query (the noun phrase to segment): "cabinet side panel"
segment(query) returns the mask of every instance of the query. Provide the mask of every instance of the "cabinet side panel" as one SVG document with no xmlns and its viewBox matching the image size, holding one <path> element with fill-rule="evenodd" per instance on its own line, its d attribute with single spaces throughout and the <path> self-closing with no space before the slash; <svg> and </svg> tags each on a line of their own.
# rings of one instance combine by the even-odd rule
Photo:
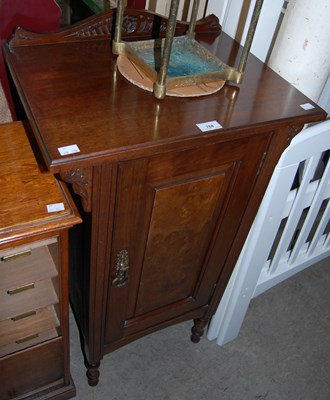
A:
<svg viewBox="0 0 330 400">
<path fill-rule="evenodd" d="M 75 199 L 76 203 L 79 207 L 79 212 L 83 219 L 83 223 L 72 228 L 69 232 L 70 249 L 69 254 L 69 280 L 70 300 L 73 311 L 81 333 L 87 338 L 88 334 L 88 325 L 89 319 L 88 306 L 89 302 L 90 264 L 90 253 L 91 221 L 91 217 L 90 213 L 85 213 L 81 205 L 80 197 L 72 192 L 72 195 Z"/>
</svg>

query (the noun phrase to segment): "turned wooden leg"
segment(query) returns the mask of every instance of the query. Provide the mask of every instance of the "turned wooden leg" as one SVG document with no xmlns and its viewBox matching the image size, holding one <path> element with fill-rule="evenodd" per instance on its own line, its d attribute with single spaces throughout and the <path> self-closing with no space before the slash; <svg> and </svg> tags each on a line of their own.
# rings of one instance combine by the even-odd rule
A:
<svg viewBox="0 0 330 400">
<path fill-rule="evenodd" d="M 208 323 L 209 320 L 208 319 L 204 319 L 200 318 L 202 319 L 195 319 L 194 321 L 194 325 L 191 330 L 191 341 L 194 343 L 198 343 L 203 335 L 204 331 L 205 328 Z"/>
<path fill-rule="evenodd" d="M 93 387 L 97 385 L 99 381 L 100 371 L 99 373 L 100 362 L 93 364 L 89 364 L 87 361 L 85 362 L 87 370 L 86 375 L 88 380 L 88 384 Z"/>
</svg>

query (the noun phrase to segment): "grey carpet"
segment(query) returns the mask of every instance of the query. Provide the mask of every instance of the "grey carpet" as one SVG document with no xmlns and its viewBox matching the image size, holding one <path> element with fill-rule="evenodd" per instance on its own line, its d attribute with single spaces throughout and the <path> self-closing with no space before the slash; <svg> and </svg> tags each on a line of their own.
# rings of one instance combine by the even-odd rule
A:
<svg viewBox="0 0 330 400">
<path fill-rule="evenodd" d="M 1 83 L 0 84 L 0 124 L 11 122 L 12 122 L 12 117 L 10 111 L 8 107 L 7 101 L 5 97 Z"/>
<path fill-rule="evenodd" d="M 330 360 L 330 260 L 326 259 L 277 286 L 252 301 L 238 338 L 224 347 L 220 347 L 204 338 L 199 345 L 192 344 L 189 339 L 191 322 L 186 322 L 155 333 L 141 339 L 105 356 L 101 364 L 100 384 L 94 388 L 89 387 L 85 378 L 85 372 L 75 325 L 71 320 L 72 373 L 77 389 L 77 398 L 81 400 L 89 399 L 126 400 L 301 400 L 330 400 L 330 378 L 329 374 Z"/>
</svg>

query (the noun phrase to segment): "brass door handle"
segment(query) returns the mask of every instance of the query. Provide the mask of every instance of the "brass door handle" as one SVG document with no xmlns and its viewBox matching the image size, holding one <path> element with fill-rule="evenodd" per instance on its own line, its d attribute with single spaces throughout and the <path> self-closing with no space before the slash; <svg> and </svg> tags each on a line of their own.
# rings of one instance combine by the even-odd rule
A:
<svg viewBox="0 0 330 400">
<path fill-rule="evenodd" d="M 128 283 L 129 277 L 129 260 L 128 251 L 126 250 L 121 250 L 117 255 L 115 268 L 116 272 L 115 276 L 112 281 L 112 286 L 117 287 L 117 288 L 122 287 Z"/>
</svg>

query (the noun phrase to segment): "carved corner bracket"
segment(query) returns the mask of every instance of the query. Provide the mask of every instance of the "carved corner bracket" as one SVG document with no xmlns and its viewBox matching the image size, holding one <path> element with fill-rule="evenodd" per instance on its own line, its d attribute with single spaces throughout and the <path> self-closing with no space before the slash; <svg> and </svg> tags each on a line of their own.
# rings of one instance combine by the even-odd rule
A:
<svg viewBox="0 0 330 400">
<path fill-rule="evenodd" d="M 87 168 L 79 168 L 62 172 L 60 174 L 61 179 L 66 182 L 71 184 L 73 189 L 75 193 L 81 197 L 83 209 L 87 212 L 91 212 L 92 202 L 92 166 Z"/>
</svg>

